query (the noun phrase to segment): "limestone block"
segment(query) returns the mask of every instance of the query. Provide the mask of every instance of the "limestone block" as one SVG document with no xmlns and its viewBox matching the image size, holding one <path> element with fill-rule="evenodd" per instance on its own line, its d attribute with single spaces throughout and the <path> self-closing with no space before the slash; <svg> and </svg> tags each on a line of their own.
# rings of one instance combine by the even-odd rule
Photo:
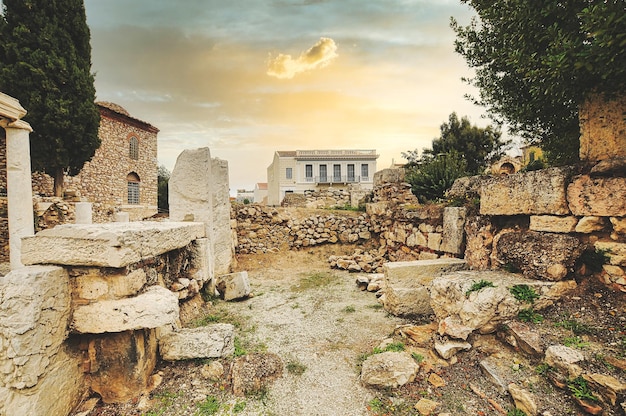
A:
<svg viewBox="0 0 626 416">
<path fill-rule="evenodd" d="M 460 259 L 442 258 L 443 259 L 410 261 L 406 262 L 390 262 L 383 265 L 385 280 L 387 285 L 399 285 L 403 287 L 418 287 L 427 286 L 435 277 L 448 272 L 464 269 L 466 265 L 465 261 Z"/>
<path fill-rule="evenodd" d="M 105 300 L 85 305 L 77 306 L 73 314 L 71 327 L 74 332 L 97 334 L 109 332 L 120 332 L 148 328 L 155 328 L 177 322 L 179 315 L 178 295 L 160 286 L 152 286 L 143 293 L 135 297 L 116 300 Z"/>
<path fill-rule="evenodd" d="M 621 218 L 611 217 L 610 219 L 611 225 L 612 223 L 614 233 L 621 235 L 626 235 L 626 218 Z"/>
<path fill-rule="evenodd" d="M 428 248 L 431 250 L 436 251 L 440 251 L 442 239 L 442 234 L 440 233 L 429 233 L 428 236 Z"/>
<path fill-rule="evenodd" d="M 88 202 L 77 202 L 75 205 L 75 224 L 92 224 L 92 203 Z"/>
<path fill-rule="evenodd" d="M 150 381 L 150 377 L 155 367 L 157 358 L 157 349 L 156 330 L 152 329 L 128 331 L 112 334 L 94 336 L 89 342 L 88 353 L 91 360 L 89 369 L 91 389 L 99 394 L 105 403 L 116 403 L 125 402 L 144 393 Z"/>
<path fill-rule="evenodd" d="M 384 352 L 379 354 L 375 354 L 367 358 L 363 363 L 361 373 L 361 381 L 366 385 L 376 387 L 382 387 L 395 388 L 406 384 L 412 382 L 415 378 L 419 370 L 419 366 L 407 352 Z"/>
<path fill-rule="evenodd" d="M 610 242 L 599 241 L 594 244 L 596 250 L 601 250 L 606 252 L 609 257 L 611 265 L 622 266 L 626 266 L 626 243 Z"/>
<path fill-rule="evenodd" d="M 467 213 L 467 208 L 463 207 L 444 207 L 442 242 L 440 250 L 448 253 L 457 254 L 462 254 L 465 233 L 464 229 Z"/>
<path fill-rule="evenodd" d="M 428 243 L 428 241 L 426 237 L 418 230 L 413 229 L 408 235 L 406 239 L 406 244 L 408 247 L 412 247 L 419 246 L 426 247 Z"/>
<path fill-rule="evenodd" d="M 30 388 L 37 385 L 58 352 L 67 336 L 70 313 L 70 300 L 69 277 L 63 268 L 49 266 L 35 266 L 16 269 L 0 279 L 0 350 L 2 385 L 15 389 Z"/>
<path fill-rule="evenodd" d="M 229 189 L 229 177 L 228 162 L 214 157 L 211 161 L 212 223 L 213 232 L 211 241 L 214 246 L 213 250 L 215 259 L 214 272 L 217 275 L 231 272 L 232 260 L 234 256 L 234 249 L 230 223 L 230 213 L 231 207 Z"/>
<path fill-rule="evenodd" d="M 77 276 L 71 280 L 72 286 L 72 295 L 74 300 L 80 299 L 92 301 L 100 299 L 119 299 L 137 294 L 147 282 L 147 277 L 144 269 L 137 269 L 126 273 L 124 268 L 119 274 L 105 273 L 100 273 L 100 269 L 89 269 L 88 273 Z"/>
<path fill-rule="evenodd" d="M 626 99 L 623 95 L 608 99 L 600 94 L 591 94 L 580 107 L 579 118 L 581 132 L 579 154 L 581 160 L 593 161 L 614 158 L 626 158 L 626 122 L 623 116 L 626 111 Z"/>
<path fill-rule="evenodd" d="M 494 238 L 494 227 L 489 217 L 477 215 L 467 219 L 465 226 L 466 240 L 465 259 L 470 269 L 481 270 L 488 270 L 491 265 L 490 257 Z"/>
<path fill-rule="evenodd" d="M 374 173 L 374 186 L 380 186 L 387 183 L 401 183 L 405 181 L 405 170 L 402 168 L 386 168 L 388 169 L 383 169 Z"/>
<path fill-rule="evenodd" d="M 569 216 L 564 217 L 548 215 L 534 215 L 530 217 L 530 222 L 529 229 L 532 231 L 537 231 L 559 233 L 569 233 L 574 232 L 579 221 L 577 217 Z"/>
<path fill-rule="evenodd" d="M 225 301 L 246 297 L 250 294 L 251 290 L 247 272 L 243 271 L 230 274 L 224 275 L 218 277 L 216 287 Z"/>
<path fill-rule="evenodd" d="M 383 306 L 386 311 L 391 314 L 397 316 L 427 315 L 432 313 L 432 309 L 430 305 L 430 296 L 427 286 L 409 288 L 388 286 L 384 290 L 385 298 L 384 296 Z"/>
<path fill-rule="evenodd" d="M 233 325 L 227 324 L 214 324 L 208 326 L 190 329 L 182 329 L 178 331 L 170 333 L 159 339 L 159 349 L 161 357 L 167 361 L 173 361 L 200 358 L 218 358 L 230 356 L 234 353 L 234 329 Z"/>
<path fill-rule="evenodd" d="M 379 202 L 375 203 L 367 203 L 366 206 L 366 213 L 371 216 L 372 215 L 376 215 L 378 216 L 385 215 L 388 209 L 390 204 L 387 202 Z"/>
<path fill-rule="evenodd" d="M 195 149 L 185 149 L 178 157 L 169 181 L 169 197 L 170 219 L 174 221 L 193 221 L 209 223 L 212 215 L 211 192 L 211 157 L 209 147 Z"/>
<path fill-rule="evenodd" d="M 581 218 L 575 228 L 575 232 L 580 233 L 592 233 L 598 231 L 602 231 L 605 226 L 605 222 L 604 218 L 595 216 L 586 216 Z"/>
<path fill-rule="evenodd" d="M 36 236 L 23 238 L 22 247 L 22 261 L 26 264 L 50 264 L 111 267 L 118 268 L 183 247 L 195 239 L 205 237 L 204 225 L 196 223 L 152 222 L 145 222 L 93 224 L 65 224 L 41 231 Z"/>
<path fill-rule="evenodd" d="M 499 235 L 494 241 L 495 248 L 494 253 L 495 259 L 502 265 L 508 264 L 514 266 L 521 271 L 526 277 L 543 280 L 561 280 L 567 276 L 584 250 L 584 246 L 580 240 L 570 235 L 529 231 L 530 232 L 507 232 Z"/>
<path fill-rule="evenodd" d="M 576 177 L 567 188 L 567 197 L 570 210 L 574 215 L 581 216 L 626 217 L 626 177 L 605 177 L 593 178 L 585 175 Z"/>
<path fill-rule="evenodd" d="M 489 178 L 482 182 L 480 193 L 480 215 L 539 215 L 543 214 L 562 215 L 567 215 L 571 212 L 568 207 L 565 191 L 571 175 L 571 168 L 551 168 L 541 170 Z M 574 215 L 585 215 L 576 213 Z"/>
<path fill-rule="evenodd" d="M 517 316 L 520 310 L 530 308 L 540 310 L 554 303 L 568 291 L 576 287 L 576 283 L 572 281 L 548 282 L 526 279 L 520 275 L 506 272 L 484 271 L 458 271 L 452 273 L 436 277 L 430 287 L 430 299 L 433 310 L 439 320 L 443 320 L 449 317 L 454 317 L 457 323 L 480 333 L 489 333 L 494 331 L 498 325 L 506 320 Z M 511 293 L 509 289 L 516 285 L 526 285 L 533 289 L 540 296 L 534 303 L 530 304 L 516 300 Z M 491 282 L 495 287 L 485 287 L 477 291 L 469 291 L 473 284 L 482 280 Z"/>
</svg>

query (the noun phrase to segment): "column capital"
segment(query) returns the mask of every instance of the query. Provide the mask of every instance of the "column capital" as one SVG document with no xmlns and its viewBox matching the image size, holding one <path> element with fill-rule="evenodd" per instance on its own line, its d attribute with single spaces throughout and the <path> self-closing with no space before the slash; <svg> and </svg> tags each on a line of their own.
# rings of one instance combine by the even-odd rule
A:
<svg viewBox="0 0 626 416">
<path fill-rule="evenodd" d="M 29 123 L 26 122 L 22 120 L 18 120 L 12 121 L 8 119 L 0 118 L 0 127 L 7 129 L 9 128 L 27 130 L 28 132 L 32 132 L 33 130 Z"/>
</svg>

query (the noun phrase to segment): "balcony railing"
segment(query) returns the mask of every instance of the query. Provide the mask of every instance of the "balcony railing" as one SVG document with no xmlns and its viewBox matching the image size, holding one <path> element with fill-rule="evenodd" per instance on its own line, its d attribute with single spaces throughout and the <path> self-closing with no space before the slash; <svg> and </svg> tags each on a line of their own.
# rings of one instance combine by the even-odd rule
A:
<svg viewBox="0 0 626 416">
<path fill-rule="evenodd" d="M 338 183 L 344 184 L 348 183 L 369 182 L 370 178 L 369 177 L 353 176 L 340 176 L 329 175 L 325 176 L 305 177 L 304 181 L 308 183 L 325 184 L 331 184 Z"/>
</svg>

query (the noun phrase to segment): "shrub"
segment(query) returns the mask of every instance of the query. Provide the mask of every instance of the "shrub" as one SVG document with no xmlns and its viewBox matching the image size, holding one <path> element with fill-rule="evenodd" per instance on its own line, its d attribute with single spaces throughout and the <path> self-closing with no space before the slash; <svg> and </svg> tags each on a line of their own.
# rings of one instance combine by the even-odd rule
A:
<svg viewBox="0 0 626 416">
<path fill-rule="evenodd" d="M 468 175 L 466 168 L 467 165 L 464 159 L 456 152 L 451 152 L 443 155 L 438 155 L 434 157 L 423 161 L 409 169 L 406 176 L 407 182 L 411 184 L 412 193 L 422 202 L 431 201 L 435 201 L 443 199 L 446 191 L 451 187 L 455 180 Z"/>
</svg>

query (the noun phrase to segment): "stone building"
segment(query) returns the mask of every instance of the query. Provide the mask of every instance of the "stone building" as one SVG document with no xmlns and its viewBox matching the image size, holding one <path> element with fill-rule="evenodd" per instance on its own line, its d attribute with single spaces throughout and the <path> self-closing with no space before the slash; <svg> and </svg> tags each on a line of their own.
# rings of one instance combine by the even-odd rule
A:
<svg viewBox="0 0 626 416">
<path fill-rule="evenodd" d="M 101 117 L 99 132 L 101 144 L 91 161 L 87 162 L 77 176 L 64 178 L 66 195 L 74 194 L 81 200 L 93 203 L 93 222 L 106 222 L 111 220 L 114 213 L 118 211 L 128 212 L 131 221 L 147 218 L 157 213 L 157 137 L 158 129 L 146 122 L 133 117 L 121 106 L 108 102 L 97 102 Z M 52 178 L 47 175 L 35 174 L 32 179 L 34 192 L 44 195 L 52 195 Z"/>
</svg>

